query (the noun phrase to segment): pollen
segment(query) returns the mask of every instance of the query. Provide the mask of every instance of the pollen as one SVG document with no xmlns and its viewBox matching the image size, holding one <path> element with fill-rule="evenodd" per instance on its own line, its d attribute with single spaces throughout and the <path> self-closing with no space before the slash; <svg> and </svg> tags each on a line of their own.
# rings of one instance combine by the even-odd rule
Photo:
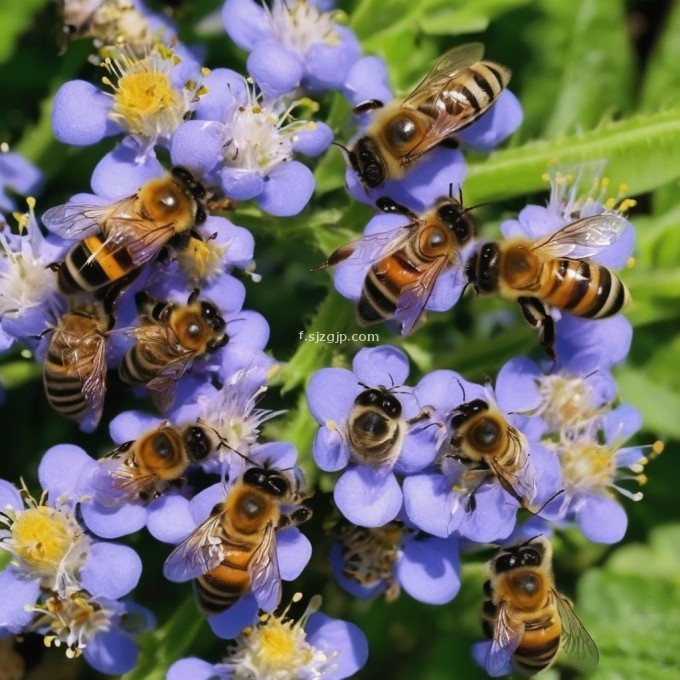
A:
<svg viewBox="0 0 680 680">
<path fill-rule="evenodd" d="M 561 462 L 565 485 L 569 491 L 581 491 L 588 488 L 593 489 L 601 489 L 611 486 L 614 479 L 615 468 L 615 457 L 611 449 L 591 441 L 580 441 L 562 447 Z"/>
<path fill-rule="evenodd" d="M 12 534 L 15 544 L 15 555 L 32 567 L 48 572 L 52 572 L 68 553 L 72 542 L 72 534 L 69 524 L 61 514 L 46 506 L 40 506 L 26 510 L 19 514 L 12 525 Z"/>
<path fill-rule="evenodd" d="M 320 597 L 313 597 L 302 617 L 297 621 L 287 618 L 288 607 L 279 615 L 273 614 L 263 615 L 255 626 L 247 628 L 236 640 L 236 646 L 225 661 L 225 667 L 234 673 L 230 676 L 240 680 L 289 680 L 293 678 L 322 678 L 331 657 L 311 645 L 307 640 L 304 628 L 310 615 L 320 607 Z M 295 594 L 293 602 L 299 601 L 301 595 Z"/>
<path fill-rule="evenodd" d="M 125 75 L 118 82 L 117 90 L 114 99 L 114 110 L 117 115 L 121 116 L 130 122 L 130 132 L 137 134 L 143 133 L 143 128 L 134 123 L 140 118 L 159 115 L 163 110 L 177 104 L 177 98 L 167 73 L 138 72 Z"/>
</svg>

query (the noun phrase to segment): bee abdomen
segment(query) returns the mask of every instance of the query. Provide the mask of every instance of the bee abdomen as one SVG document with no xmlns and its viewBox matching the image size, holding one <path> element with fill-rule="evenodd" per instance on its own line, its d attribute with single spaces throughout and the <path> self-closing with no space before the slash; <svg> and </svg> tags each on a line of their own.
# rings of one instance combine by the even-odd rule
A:
<svg viewBox="0 0 680 680">
<path fill-rule="evenodd" d="M 513 655 L 513 661 L 519 668 L 532 675 L 544 669 L 549 665 L 556 655 L 559 647 L 560 637 L 556 636 L 546 641 L 542 645 L 536 646 L 520 645 Z"/>
<path fill-rule="evenodd" d="M 159 355 L 137 344 L 127 352 L 119 369 L 119 375 L 122 381 L 131 385 L 141 385 L 150 382 L 168 363 L 168 357 Z"/>
<path fill-rule="evenodd" d="M 95 290 L 121 278 L 133 268 L 133 264 L 129 254 L 123 247 L 112 251 L 99 235 L 88 237 L 72 248 L 67 254 L 57 273 L 58 286 L 61 292 L 66 295 L 72 295 Z"/>
<path fill-rule="evenodd" d="M 396 310 L 396 304 L 398 297 L 382 282 L 378 278 L 372 270 L 369 270 L 363 286 L 361 296 L 357 308 L 357 320 L 360 325 L 368 325 L 376 323 L 392 318 Z"/>
<path fill-rule="evenodd" d="M 221 612 L 229 608 L 243 595 L 248 591 L 250 584 L 249 576 L 245 565 L 242 567 L 228 566 L 223 563 L 214 570 L 197 578 L 196 583 L 198 604 L 201 609 L 209 615 Z"/>
<path fill-rule="evenodd" d="M 77 377 L 64 376 L 51 371 L 46 362 L 44 383 L 46 396 L 51 406 L 65 418 L 78 421 L 87 411 L 87 402 L 82 392 L 82 381 Z"/>
<path fill-rule="evenodd" d="M 616 314 L 629 302 L 630 296 L 625 286 L 618 276 L 605 267 L 596 263 L 580 260 L 561 259 L 556 261 L 552 279 L 552 286 L 545 296 L 547 302 L 567 311 L 576 316 L 587 318 L 604 318 Z"/>
</svg>

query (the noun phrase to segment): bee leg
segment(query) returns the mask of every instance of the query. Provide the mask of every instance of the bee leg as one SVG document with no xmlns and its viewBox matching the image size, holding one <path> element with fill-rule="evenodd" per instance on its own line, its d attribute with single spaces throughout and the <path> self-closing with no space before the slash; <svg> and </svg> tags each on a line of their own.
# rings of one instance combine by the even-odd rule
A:
<svg viewBox="0 0 680 680">
<path fill-rule="evenodd" d="M 359 115 L 383 107 L 384 103 L 381 101 L 376 99 L 372 99 L 361 103 L 354 107 L 352 110 L 354 114 Z"/>
<path fill-rule="evenodd" d="M 62 267 L 63 266 L 63 262 L 54 262 L 54 263 L 47 264 L 45 268 L 50 270 L 54 272 L 58 272 Z"/>
<path fill-rule="evenodd" d="M 519 297 L 518 301 L 524 317 L 530 326 L 538 330 L 539 342 L 551 359 L 556 360 L 556 355 L 554 350 L 555 336 L 555 327 L 554 320 L 547 311 L 544 305 L 538 298 L 528 297 Z"/>
<path fill-rule="evenodd" d="M 383 212 L 393 214 L 400 214 L 406 216 L 413 222 L 419 222 L 419 218 L 415 213 L 405 206 L 399 204 L 389 197 L 381 197 L 376 200 L 376 207 Z"/>
<path fill-rule="evenodd" d="M 460 143 L 456 137 L 449 137 L 442 140 L 437 146 L 452 149 L 456 149 L 460 147 Z"/>
<path fill-rule="evenodd" d="M 105 311 L 109 316 L 111 321 L 108 329 L 112 328 L 115 322 L 115 313 L 118 302 L 121 296 L 125 291 L 138 276 L 141 270 L 136 269 L 112 284 L 103 289 L 103 291 L 95 294 L 95 297 L 101 300 Z"/>
</svg>

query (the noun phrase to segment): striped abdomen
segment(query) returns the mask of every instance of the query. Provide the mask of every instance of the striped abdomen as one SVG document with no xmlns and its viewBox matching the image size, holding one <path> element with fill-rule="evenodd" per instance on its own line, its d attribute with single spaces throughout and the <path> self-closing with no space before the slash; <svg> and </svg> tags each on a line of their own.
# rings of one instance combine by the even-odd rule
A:
<svg viewBox="0 0 680 680">
<path fill-rule="evenodd" d="M 65 295 L 74 295 L 95 290 L 121 278 L 131 272 L 136 266 L 125 248 L 106 241 L 102 233 L 85 238 L 70 250 L 58 270 L 57 278 L 60 291 Z"/>
<path fill-rule="evenodd" d="M 496 63 L 489 61 L 480 61 L 465 69 L 452 78 L 448 85 L 439 91 L 436 96 L 422 103 L 417 109 L 435 119 L 443 113 L 455 117 L 461 117 L 461 126 L 457 129 L 462 129 L 473 122 L 491 106 L 508 84 L 510 80 L 510 70 Z"/>
<path fill-rule="evenodd" d="M 159 343 L 143 342 L 137 342 L 126 354 L 119 368 L 119 375 L 122 381 L 131 385 L 142 385 L 147 384 L 157 376 L 171 363 L 179 359 L 179 353 L 175 351 L 168 338 L 167 346 L 163 346 Z M 190 353 L 182 348 L 181 352 Z"/>
<path fill-rule="evenodd" d="M 50 346 L 44 365 L 44 388 L 49 403 L 57 412 L 67 419 L 78 422 L 85 416 L 88 409 L 88 403 L 82 392 L 85 376 L 79 375 L 78 371 L 72 371 L 70 357 L 74 351 L 67 348 Z"/>
<path fill-rule="evenodd" d="M 401 294 L 405 287 L 414 284 L 426 274 L 436 261 L 448 255 L 452 236 L 446 231 L 437 226 L 417 229 L 401 248 L 373 264 L 366 277 L 357 309 L 357 324 L 364 326 L 393 318 L 395 314 Z"/>
<path fill-rule="evenodd" d="M 224 611 L 233 605 L 236 601 L 250 590 L 251 583 L 248 568 L 248 564 L 252 557 L 252 552 L 248 550 L 238 551 L 231 549 L 228 557 L 218 567 L 196 579 L 196 588 L 199 607 L 208 615 L 212 615 Z"/>
<path fill-rule="evenodd" d="M 546 302 L 579 317 L 592 318 L 604 318 L 614 315 L 629 303 L 630 295 L 626 287 L 616 274 L 606 267 L 588 260 L 576 260 L 563 258 L 553 260 L 545 264 L 541 276 L 541 285 L 537 295 Z"/>
</svg>

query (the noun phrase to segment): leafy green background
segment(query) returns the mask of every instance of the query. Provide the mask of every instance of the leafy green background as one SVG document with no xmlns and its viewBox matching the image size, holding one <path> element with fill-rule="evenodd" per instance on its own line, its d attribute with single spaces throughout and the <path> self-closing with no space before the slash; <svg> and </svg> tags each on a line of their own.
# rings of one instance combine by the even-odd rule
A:
<svg viewBox="0 0 680 680">
<path fill-rule="evenodd" d="M 473 38 L 485 42 L 488 56 L 513 68 L 512 87 L 526 110 L 524 124 L 504 148 L 490 155 L 468 155 L 469 177 L 464 187 L 467 204 L 491 202 L 479 211 L 486 235 L 496 235 L 498 221 L 514 214 L 527 202 L 544 202 L 547 188 L 541 178 L 550 162 L 575 163 L 607 159 L 612 186 L 625 181 L 638 201 L 633 217 L 638 237 L 635 266 L 622 274 L 635 300 L 628 314 L 636 332 L 629 360 L 616 370 L 621 399 L 641 408 L 646 422 L 638 441 L 666 440 L 666 452 L 647 467 L 649 479 L 642 503 L 623 501 L 631 521 L 625 543 L 610 548 L 589 544 L 572 530 L 556 540 L 556 569 L 559 588 L 575 598 L 577 610 L 601 649 L 600 667 L 589 677 L 599 680 L 672 680 L 680 677 L 680 523 L 677 481 L 680 477 L 680 206 L 676 200 L 680 175 L 680 1 L 649 0 L 358 0 L 341 4 L 347 23 L 356 31 L 366 52 L 386 57 L 396 91 L 408 92 L 442 50 Z M 298 331 L 356 332 L 351 305 L 333 292 L 326 274 L 309 274 L 309 267 L 361 230 L 371 211 L 349 200 L 344 190 L 344 160 L 332 149 L 316 164 L 317 192 L 312 206 L 297 218 L 277 221 L 248 206 L 233 218 L 256 234 L 258 268 L 265 280 L 248 286 L 247 307 L 263 312 L 272 326 L 271 351 L 285 363 L 264 405 L 291 409 L 267 428 L 267 436 L 296 442 L 308 469 L 314 424 L 306 410 L 303 389 L 312 371 L 327 365 L 346 365 L 358 347 L 299 343 Z M 480 638 L 478 618 L 485 554 L 465 557 L 462 592 L 449 606 L 427 606 L 403 596 L 397 603 L 351 601 L 332 581 L 327 560 L 329 544 L 321 526 L 330 480 L 320 477 L 315 519 L 307 529 L 316 551 L 303 577 L 285 592 L 323 593 L 326 612 L 358 622 L 370 640 L 370 659 L 358 677 L 430 680 L 485 678 L 469 656 L 469 645 Z M 87 188 L 92 167 L 113 144 L 110 140 L 88 149 L 68 148 L 52 139 L 49 116 L 53 94 L 62 82 L 78 76 L 96 82 L 102 74 L 87 62 L 88 45 L 76 42 L 64 56 L 56 57 L 56 13 L 49 0 L 0 0 L 0 79 L 4 103 L 0 111 L 0 137 L 41 167 L 49 180 L 38 204 L 39 212 Z M 402 345 L 413 359 L 415 378 L 434 367 L 455 369 L 473 380 L 494 374 L 507 359 L 520 353 L 536 355 L 535 336 L 521 323 L 499 329 L 488 319 L 510 306 L 501 301 L 466 299 L 451 313 L 433 317 L 423 329 L 405 341 L 378 327 L 381 341 Z M 43 396 L 39 368 L 17 351 L 1 358 L 0 376 L 8 392 L 1 414 L 3 438 L 0 477 L 16 481 L 21 476 L 34 488 L 39 457 L 52 444 L 74 441 L 96 456 L 110 448 L 103 426 L 96 436 L 85 436 L 50 413 Z M 161 678 L 176 657 L 193 653 L 217 661 L 224 644 L 216 642 L 196 610 L 189 588 L 166 584 L 158 575 L 167 550 L 141 534 L 128 539 L 144 558 L 145 571 L 136 597 L 157 613 L 160 629 L 143 637 L 140 664 L 129 678 Z M 207 65 L 243 69 L 245 56 L 226 39 L 214 15 L 218 0 L 175 3 L 183 40 L 207 45 Z M 29 662 L 30 677 L 96 677 L 82 662 L 67 663 L 30 636 L 19 646 Z M 323 100 L 321 114 L 344 141 L 351 137 L 348 106 L 338 94 Z M 135 402 L 113 381 L 103 422 Z M 575 674 L 555 667 L 545 678 L 575 678 Z"/>
</svg>

